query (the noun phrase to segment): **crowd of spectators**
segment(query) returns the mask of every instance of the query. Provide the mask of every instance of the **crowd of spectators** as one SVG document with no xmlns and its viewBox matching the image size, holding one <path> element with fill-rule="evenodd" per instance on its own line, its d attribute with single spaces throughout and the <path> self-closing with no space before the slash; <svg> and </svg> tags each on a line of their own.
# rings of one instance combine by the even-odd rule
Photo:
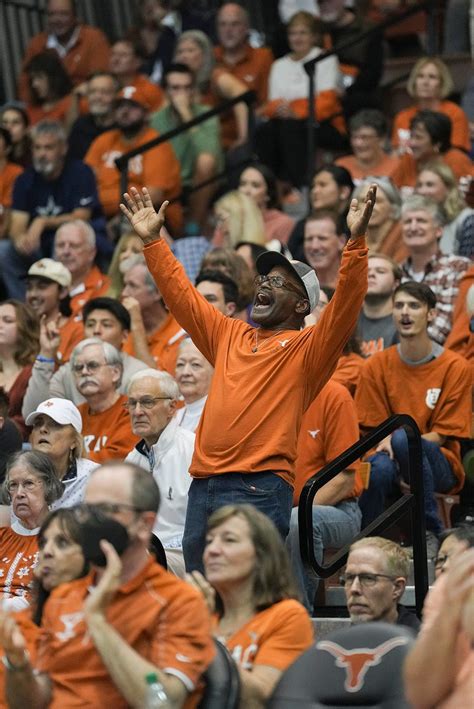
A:
<svg viewBox="0 0 474 709">
<path fill-rule="evenodd" d="M 79 20 L 75 0 L 46 0 L 46 29 L 29 40 L 17 79 L 17 97 L 0 107 L 0 599 L 0 648 L 0 707 L 147 706 L 147 682 L 160 691 L 165 706 L 197 706 L 214 652 L 213 638 L 227 647 L 239 669 L 241 707 L 264 707 L 286 668 L 314 643 L 313 612 L 321 579 L 305 565 L 301 554 L 298 506 L 303 486 L 320 470 L 393 414 L 409 414 L 420 429 L 427 552 L 436 576 L 422 621 L 401 604 L 412 563 L 406 538 L 355 537 L 402 493 L 409 474 L 407 434 L 400 428 L 318 490 L 312 508 L 314 558 L 322 565 L 326 550 L 351 545 L 342 580 L 351 624 L 379 621 L 409 626 L 417 636 L 404 669 L 407 694 L 414 706 L 469 706 L 473 693 L 474 585 L 472 473 L 465 456 L 472 449 L 474 308 L 473 116 L 456 92 L 446 57 L 428 56 L 423 46 L 424 15 L 414 15 L 402 28 L 352 41 L 377 21 L 412 4 L 401 0 L 279 0 L 273 34 L 256 33 L 246 6 L 224 0 L 211 17 L 174 0 L 141 0 L 134 23 L 122 37 L 111 37 Z M 386 54 L 401 55 L 413 52 L 405 108 L 391 116 L 385 108 L 380 87 Z M 460 526 L 446 532 L 437 499 L 461 493 Z M 251 89 L 255 96 L 190 127 L 203 113 Z M 468 3 L 447 0 L 445 47 L 453 46 L 452 22 Z M 314 160 L 308 176 L 308 117 L 314 110 Z M 314 63 L 314 107 L 309 107 L 306 62 Z M 115 161 L 132 150 L 125 177 Z M 423 684 L 434 671 L 437 676 L 426 698 Z"/>
</svg>

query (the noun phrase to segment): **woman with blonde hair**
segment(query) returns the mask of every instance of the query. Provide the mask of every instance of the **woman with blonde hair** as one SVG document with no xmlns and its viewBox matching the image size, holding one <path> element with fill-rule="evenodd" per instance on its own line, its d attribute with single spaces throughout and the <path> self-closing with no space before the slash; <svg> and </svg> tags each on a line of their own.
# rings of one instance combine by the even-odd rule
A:
<svg viewBox="0 0 474 709">
<path fill-rule="evenodd" d="M 123 265 L 129 257 L 143 252 L 143 244 L 140 238 L 132 231 L 124 233 L 118 241 L 108 270 L 108 275 L 110 279 L 110 286 L 107 292 L 107 297 L 120 298 L 124 285 L 123 276 L 124 274 Z"/>
<path fill-rule="evenodd" d="M 451 168 L 445 163 L 439 160 L 426 163 L 418 174 L 415 190 L 416 193 L 432 198 L 441 208 L 446 220 L 439 246 L 442 253 L 461 255 L 472 258 L 474 254 L 474 249 L 472 221 L 474 210 L 467 205 L 459 189 L 457 180 Z M 463 252 L 460 251 L 461 244 Z"/>
<path fill-rule="evenodd" d="M 413 105 L 399 112 L 394 119 L 392 133 L 392 147 L 402 152 L 406 152 L 410 135 L 410 122 L 418 112 L 426 109 L 442 113 L 448 116 L 452 123 L 451 146 L 470 152 L 469 124 L 468 118 L 462 109 L 456 104 L 445 99 L 453 92 L 454 84 L 448 68 L 444 62 L 438 57 L 423 57 L 417 61 L 410 74 L 407 84 L 407 93 L 416 101 Z"/>
<path fill-rule="evenodd" d="M 244 241 L 264 246 L 266 241 L 264 223 L 262 213 L 256 203 L 252 198 L 238 190 L 233 190 L 217 200 L 214 206 L 214 212 L 216 220 L 216 226 L 213 237 L 213 244 L 217 247 L 227 247 L 234 248 L 239 242 Z"/>
</svg>

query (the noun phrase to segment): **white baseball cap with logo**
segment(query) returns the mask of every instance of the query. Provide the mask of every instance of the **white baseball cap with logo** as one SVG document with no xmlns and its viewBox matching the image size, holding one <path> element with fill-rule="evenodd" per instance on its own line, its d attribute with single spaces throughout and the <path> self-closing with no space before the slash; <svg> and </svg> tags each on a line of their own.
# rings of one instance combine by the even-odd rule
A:
<svg viewBox="0 0 474 709">
<path fill-rule="evenodd" d="M 50 258 L 43 258 L 32 265 L 28 271 L 27 277 L 35 276 L 53 281 L 63 287 L 70 288 L 72 281 L 72 277 L 70 271 L 61 263 Z"/>
<path fill-rule="evenodd" d="M 53 419 L 56 423 L 63 425 L 71 424 L 78 433 L 82 433 L 82 420 L 81 415 L 77 407 L 70 400 L 59 398 L 51 398 L 42 402 L 35 411 L 29 414 L 25 422 L 27 426 L 31 426 L 39 415 L 46 415 Z"/>
</svg>

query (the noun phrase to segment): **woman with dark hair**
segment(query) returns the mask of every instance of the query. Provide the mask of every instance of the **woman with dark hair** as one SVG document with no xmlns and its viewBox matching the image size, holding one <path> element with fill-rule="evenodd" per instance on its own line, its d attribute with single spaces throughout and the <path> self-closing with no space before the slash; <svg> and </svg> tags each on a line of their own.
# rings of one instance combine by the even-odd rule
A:
<svg viewBox="0 0 474 709">
<path fill-rule="evenodd" d="M 441 160 L 449 166 L 458 180 L 469 179 L 474 176 L 473 165 L 468 156 L 461 150 L 451 147 L 451 134 L 452 126 L 450 118 L 445 114 L 429 110 L 422 110 L 411 120 L 409 144 L 412 153 L 401 155 L 399 164 L 392 177 L 393 181 L 402 192 L 402 197 L 406 196 L 412 192 L 416 184 L 418 174 L 427 163 L 435 159 Z"/>
<path fill-rule="evenodd" d="M 71 106 L 71 100 L 72 82 L 61 61 L 55 51 L 44 51 L 32 57 L 26 67 L 30 96 L 30 102 L 27 107 L 30 123 L 34 125 L 45 118 L 58 120 L 64 123 Z"/>
<path fill-rule="evenodd" d="M 350 172 L 344 167 L 333 164 L 327 164 L 320 167 L 314 175 L 310 194 L 311 210 L 330 209 L 339 213 L 342 218 L 340 223 L 345 223 L 345 217 L 347 213 L 354 184 Z M 306 219 L 297 222 L 288 242 L 288 248 L 295 259 L 305 261 L 303 245 L 304 239 L 304 230 Z"/>
<path fill-rule="evenodd" d="M 8 395 L 10 401 L 9 416 L 17 425 L 26 441 L 27 432 L 21 412 L 23 400 L 31 373 L 33 363 L 39 351 L 39 323 L 35 312 L 28 306 L 16 300 L 11 299 L 0 302 L 0 385 Z"/>
<path fill-rule="evenodd" d="M 290 664 L 312 644 L 313 638 L 312 624 L 307 612 L 298 600 L 298 596 L 285 546 L 275 526 L 268 517 L 249 504 L 225 505 L 212 514 L 208 521 L 206 543 L 203 557 L 205 578 L 198 572 L 188 575 L 188 580 L 203 593 L 214 616 L 214 634 L 230 651 L 239 668 L 241 683 L 241 706 L 264 707 L 281 675 Z"/>
<path fill-rule="evenodd" d="M 294 227 L 294 220 L 279 208 L 276 179 L 274 173 L 265 165 L 258 163 L 254 163 L 243 170 L 240 175 L 239 182 L 239 191 L 253 199 L 260 210 L 263 218 L 266 240 L 270 241 L 276 239 L 285 246 Z"/>
<path fill-rule="evenodd" d="M 31 154 L 31 139 L 29 133 L 29 120 L 25 105 L 19 102 L 11 102 L 4 105 L 0 110 L 0 125 L 10 133 L 12 144 L 10 156 L 11 161 L 23 167 L 28 167 L 31 163 L 32 159 Z"/>
</svg>

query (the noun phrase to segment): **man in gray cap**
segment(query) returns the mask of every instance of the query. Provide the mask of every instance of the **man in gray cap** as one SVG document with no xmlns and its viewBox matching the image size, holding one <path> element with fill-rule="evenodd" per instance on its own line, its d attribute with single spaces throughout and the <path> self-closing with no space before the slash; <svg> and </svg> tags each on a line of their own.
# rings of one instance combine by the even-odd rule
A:
<svg viewBox="0 0 474 709">
<path fill-rule="evenodd" d="M 339 280 L 335 295 L 316 326 L 302 330 L 304 318 L 316 305 L 319 297 L 319 284 L 315 272 L 306 264 L 289 260 L 275 252 L 264 253 L 257 261 L 258 274 L 252 316 L 258 327 L 225 316 L 205 300 L 192 285 L 160 234 L 164 221 L 167 201 L 156 214 L 146 188 L 140 193 L 133 188 L 121 208 L 144 243 L 147 265 L 170 311 L 192 338 L 198 348 L 216 370 L 196 436 L 195 449 L 190 471 L 192 477 L 183 542 L 183 550 L 187 570 L 202 569 L 202 552 L 205 544 L 206 518 L 217 508 L 225 504 L 252 503 L 272 519 L 283 537 L 287 536 L 291 511 L 297 438 L 303 413 L 334 371 L 343 347 L 355 327 L 367 286 L 367 250 L 364 237 L 375 201 L 375 186 L 369 190 L 364 205 L 352 200 L 347 220 L 351 235 L 343 254 Z"/>
</svg>

